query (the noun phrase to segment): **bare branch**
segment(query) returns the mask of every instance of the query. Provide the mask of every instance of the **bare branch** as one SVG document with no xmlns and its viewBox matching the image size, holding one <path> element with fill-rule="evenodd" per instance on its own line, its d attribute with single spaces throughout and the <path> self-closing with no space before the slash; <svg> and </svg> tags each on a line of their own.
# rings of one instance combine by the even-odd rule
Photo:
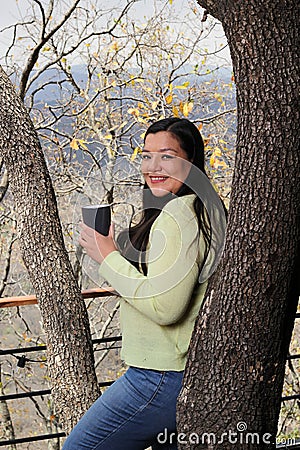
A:
<svg viewBox="0 0 300 450">
<path fill-rule="evenodd" d="M 7 60 L 10 52 L 14 46 L 16 42 L 17 33 L 17 29 L 19 26 L 23 26 L 30 25 L 34 23 L 34 20 L 31 20 L 31 21 L 19 23 L 12 25 L 10 25 L 0 30 L 0 33 L 4 32 L 13 28 L 13 34 L 11 43 L 8 48 L 5 54 L 5 56 L 6 64 L 9 65 Z"/>
<path fill-rule="evenodd" d="M 227 114 L 234 113 L 236 112 L 236 108 L 231 108 L 233 109 L 226 110 L 219 113 L 213 116 L 208 117 L 201 119 L 200 120 L 201 123 L 210 123 L 222 116 L 226 115 Z"/>
<path fill-rule="evenodd" d="M 27 85 L 30 74 L 34 66 L 38 59 L 40 51 L 45 43 L 49 41 L 49 40 L 66 22 L 70 17 L 76 8 L 80 1 L 81 0 L 75 0 L 74 4 L 64 16 L 62 20 L 45 36 L 43 32 L 43 36 L 40 41 L 33 50 L 33 51 L 28 60 L 22 75 L 20 82 L 19 93 L 22 100 L 24 100 Z"/>
<path fill-rule="evenodd" d="M 37 4 L 39 7 L 41 13 L 43 25 L 41 31 L 41 40 L 45 38 L 44 37 L 46 26 L 46 20 L 44 8 L 40 1 L 38 0 L 33 0 L 33 2 Z"/>
</svg>

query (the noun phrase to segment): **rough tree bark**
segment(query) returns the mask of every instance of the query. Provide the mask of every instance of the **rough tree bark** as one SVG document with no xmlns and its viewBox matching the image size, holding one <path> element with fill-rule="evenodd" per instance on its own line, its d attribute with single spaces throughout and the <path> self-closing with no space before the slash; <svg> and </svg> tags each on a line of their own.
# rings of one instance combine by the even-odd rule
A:
<svg viewBox="0 0 300 450">
<path fill-rule="evenodd" d="M 196 324 L 190 350 L 182 391 L 178 401 L 178 422 L 181 442 L 180 448 L 265 449 L 274 448 L 286 360 L 299 294 L 299 228 L 300 186 L 299 181 L 300 165 L 297 96 L 299 81 L 297 44 L 299 19 L 298 1 L 294 0 L 217 0 L 198 0 L 199 4 L 222 22 L 230 47 L 237 90 L 238 123 L 235 171 L 231 195 L 228 228 L 225 249 L 220 265 L 210 284 L 207 298 Z"/>
<path fill-rule="evenodd" d="M 49 374 L 51 379 L 53 397 L 58 417 L 67 432 L 97 397 L 99 392 L 94 366 L 94 362 L 88 316 L 65 249 L 55 196 L 40 144 L 33 126 L 22 102 L 2 68 L 0 66 L 0 158 L 3 158 L 9 177 L 10 187 L 14 196 L 18 221 L 18 229 L 23 258 L 38 299 L 47 340 Z"/>
</svg>

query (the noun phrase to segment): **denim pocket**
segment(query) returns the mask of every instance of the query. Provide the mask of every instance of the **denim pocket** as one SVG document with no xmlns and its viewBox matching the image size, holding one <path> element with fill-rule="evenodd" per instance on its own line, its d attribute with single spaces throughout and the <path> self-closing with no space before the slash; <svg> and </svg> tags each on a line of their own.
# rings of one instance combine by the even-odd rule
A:
<svg viewBox="0 0 300 450">
<path fill-rule="evenodd" d="M 129 383 L 131 388 L 138 396 L 142 398 L 148 402 L 153 398 L 158 391 L 163 382 L 165 377 L 165 373 L 160 371 L 151 370 L 133 367 L 129 367 L 125 375 L 125 380 Z"/>
</svg>

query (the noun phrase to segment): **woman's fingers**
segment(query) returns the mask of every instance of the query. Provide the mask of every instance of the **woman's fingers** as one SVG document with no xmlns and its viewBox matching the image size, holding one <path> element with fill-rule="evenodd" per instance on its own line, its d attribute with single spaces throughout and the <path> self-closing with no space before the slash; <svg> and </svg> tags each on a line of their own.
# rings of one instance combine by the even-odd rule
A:
<svg viewBox="0 0 300 450">
<path fill-rule="evenodd" d="M 114 239 L 114 223 L 111 223 L 109 230 L 109 234 L 108 236 L 113 239 Z"/>
<path fill-rule="evenodd" d="M 78 243 L 85 248 L 86 248 L 91 241 L 95 242 L 95 233 L 94 229 L 89 227 L 83 223 L 81 222 L 79 225 L 81 229 L 80 235 L 79 236 Z"/>
<path fill-rule="evenodd" d="M 95 230 L 93 228 L 89 227 L 85 224 L 82 221 L 81 223 L 80 221 L 79 226 L 81 229 L 81 233 L 84 233 L 89 236 L 93 236 L 95 232 Z"/>
<path fill-rule="evenodd" d="M 78 242 L 85 250 L 88 255 L 97 262 L 101 263 L 106 256 L 113 251 L 117 250 L 116 246 L 114 242 L 114 229 L 113 225 L 110 226 L 109 235 L 105 236 L 95 231 L 93 228 L 89 227 L 83 223 L 79 224 L 81 230 Z"/>
</svg>

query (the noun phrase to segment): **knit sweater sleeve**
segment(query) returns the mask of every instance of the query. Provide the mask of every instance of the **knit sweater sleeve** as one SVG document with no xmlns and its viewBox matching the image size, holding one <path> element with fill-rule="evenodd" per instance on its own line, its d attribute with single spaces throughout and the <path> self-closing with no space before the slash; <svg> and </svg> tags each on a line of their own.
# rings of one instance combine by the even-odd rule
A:
<svg viewBox="0 0 300 450">
<path fill-rule="evenodd" d="M 198 275 L 198 266 L 197 262 L 199 251 L 199 238 L 197 221 L 191 208 L 177 199 L 172 201 L 172 205 L 164 209 L 154 223 L 150 233 L 147 263 L 148 271 L 146 276 L 141 273 L 117 251 L 113 252 L 106 257 L 100 268 L 100 273 L 123 298 L 127 302 L 151 320 L 161 325 L 169 325 L 177 322 L 184 314 L 188 306 Z"/>
</svg>

